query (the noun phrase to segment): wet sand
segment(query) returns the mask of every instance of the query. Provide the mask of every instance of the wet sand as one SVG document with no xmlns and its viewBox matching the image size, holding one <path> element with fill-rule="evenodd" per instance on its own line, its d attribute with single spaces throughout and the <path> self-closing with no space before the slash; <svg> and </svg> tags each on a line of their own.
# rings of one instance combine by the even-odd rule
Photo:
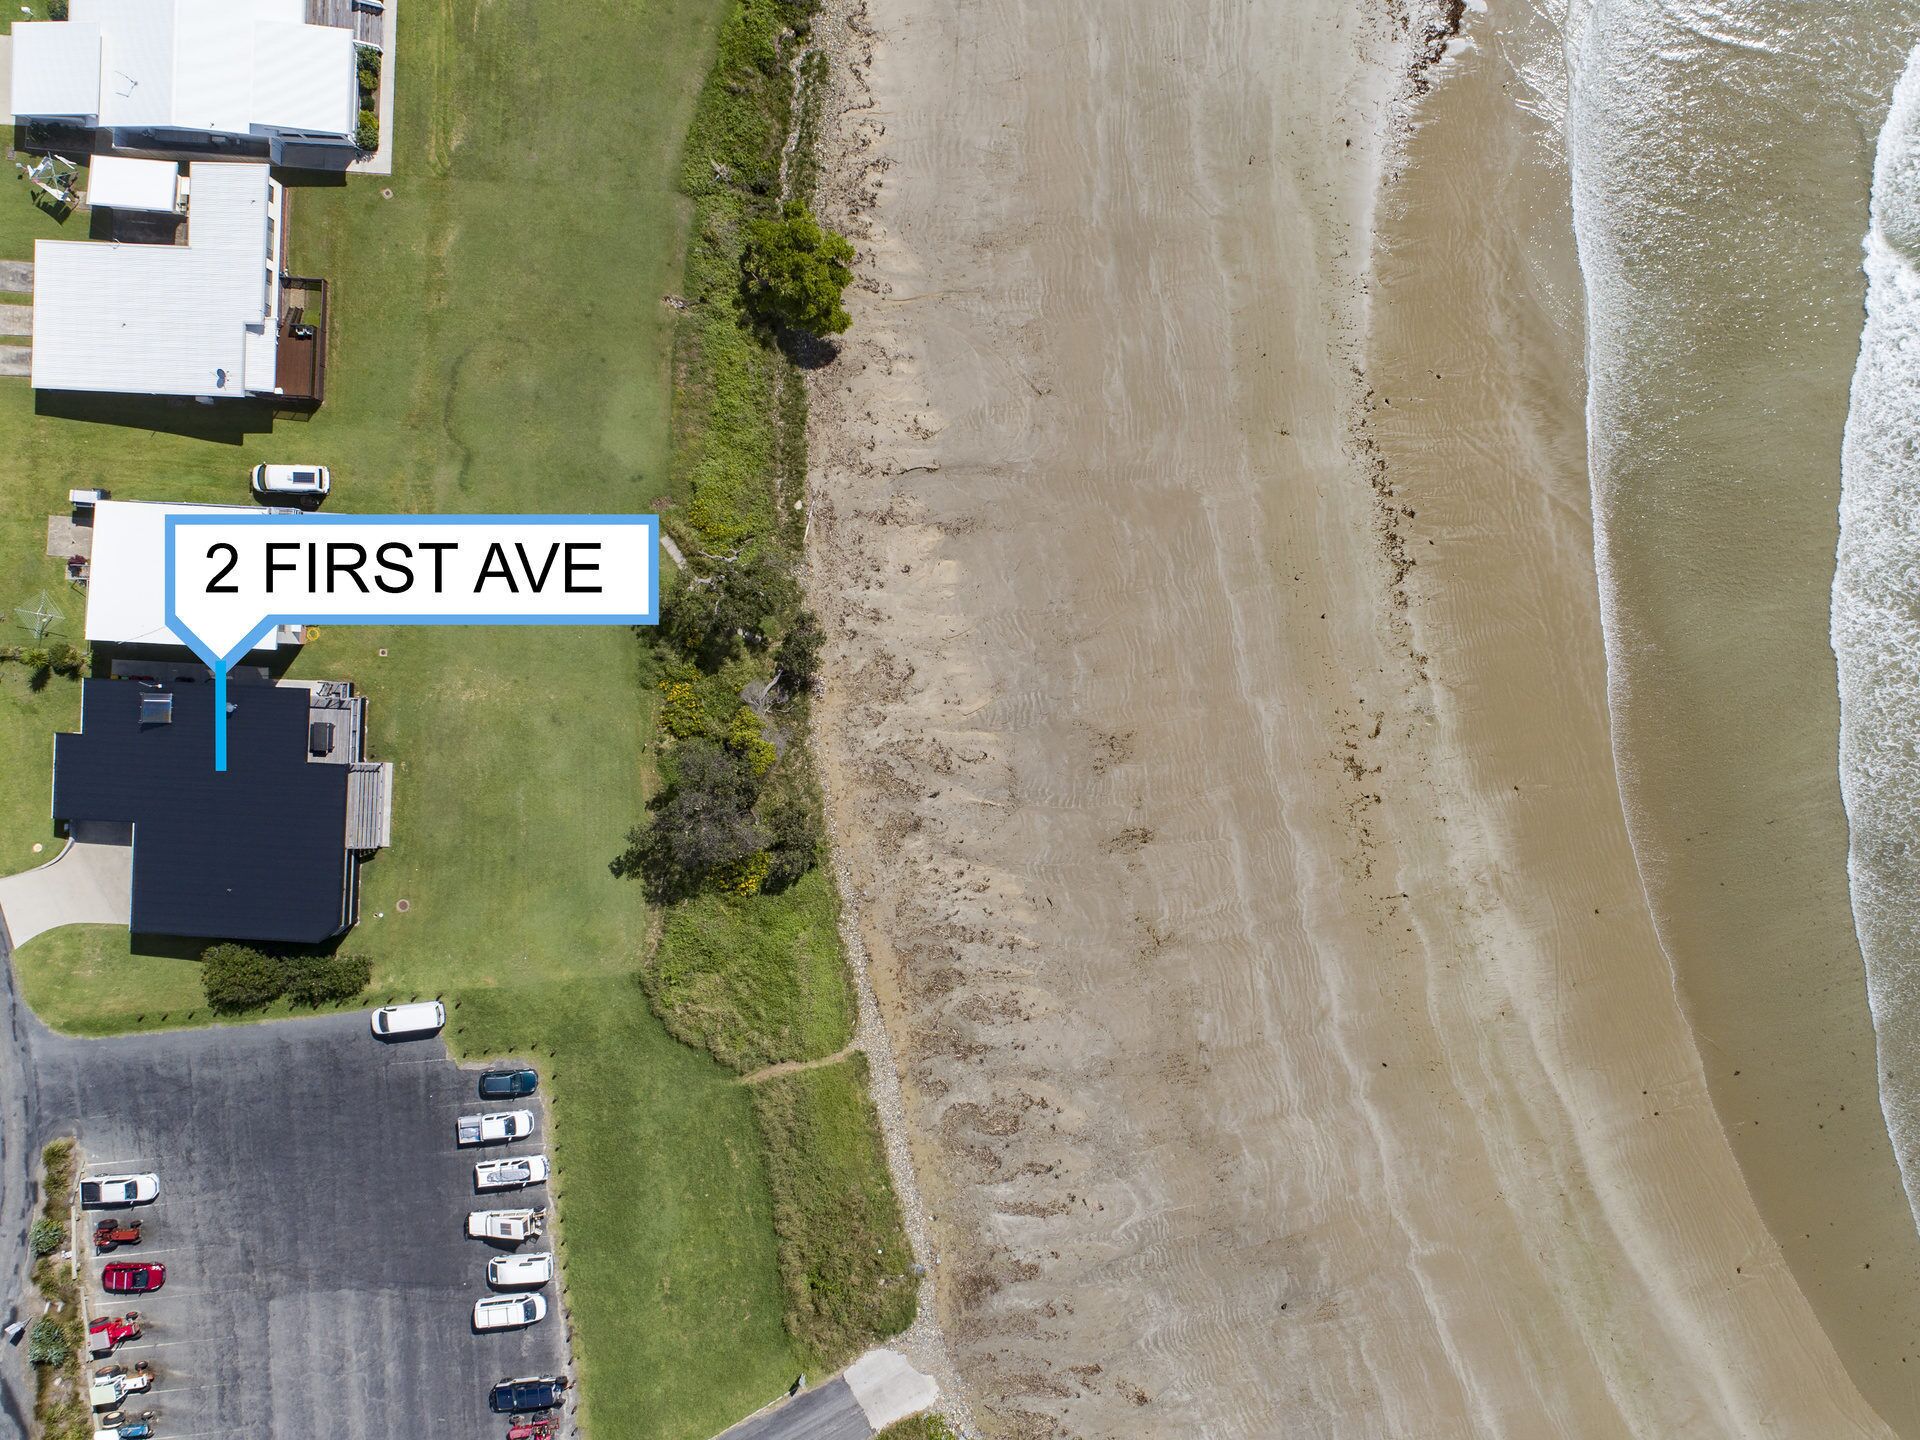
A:
<svg viewBox="0 0 1920 1440">
<path fill-rule="evenodd" d="M 1761 1223 L 1716 1118 L 1632 864 L 1612 771 L 1582 443 L 1579 308 L 1563 182 L 1507 99 L 1499 49 L 1473 50 L 1402 133 L 1425 25 L 1327 0 L 1279 5 L 876 1 L 847 49 L 872 63 L 841 117 L 832 217 L 861 247 L 854 333 L 815 385 L 810 584 L 833 638 L 820 726 L 833 833 L 901 1070 L 948 1345 L 975 1415 L 994 1433 L 1021 1435 L 1880 1435 Z M 1396 169 L 1373 274 L 1377 175 Z"/>
</svg>

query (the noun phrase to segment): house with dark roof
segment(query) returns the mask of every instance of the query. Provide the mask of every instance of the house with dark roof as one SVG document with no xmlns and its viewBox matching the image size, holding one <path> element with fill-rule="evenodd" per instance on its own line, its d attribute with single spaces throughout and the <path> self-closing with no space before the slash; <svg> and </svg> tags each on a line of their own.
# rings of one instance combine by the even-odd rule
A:
<svg viewBox="0 0 1920 1440">
<path fill-rule="evenodd" d="M 360 863 L 390 839 L 391 765 L 366 760 L 365 699 L 344 682 L 251 682 L 236 671 L 228 686 L 228 769 L 214 770 L 213 687 L 209 680 L 89 679 L 83 682 L 81 730 L 55 735 L 53 815 L 58 822 L 129 833 L 133 850 L 131 928 L 137 934 L 316 944 L 347 931 L 358 919 Z"/>
</svg>

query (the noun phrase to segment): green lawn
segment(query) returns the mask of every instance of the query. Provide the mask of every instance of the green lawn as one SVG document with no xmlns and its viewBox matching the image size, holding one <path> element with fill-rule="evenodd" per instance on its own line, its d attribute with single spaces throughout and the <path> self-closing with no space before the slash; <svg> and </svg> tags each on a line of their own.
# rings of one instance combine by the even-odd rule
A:
<svg viewBox="0 0 1920 1440">
<path fill-rule="evenodd" d="M 143 403 L 88 405 L 84 421 L 37 407 L 23 381 L 0 382 L 0 602 L 11 610 L 44 586 L 59 599 L 77 640 L 83 604 L 45 550 L 45 520 L 73 485 L 107 485 L 119 498 L 241 500 L 247 468 L 263 460 L 329 463 L 336 511 L 614 511 L 654 509 L 668 471 L 671 314 L 660 300 L 680 283 L 686 204 L 674 194 L 679 143 L 710 56 L 720 0 L 582 0 L 556 7 L 421 4 L 400 19 L 396 175 L 296 190 L 290 224 L 296 269 L 333 282 L 327 405 L 309 421 L 267 423 L 243 410 Z M 640 889 L 606 871 L 644 805 L 657 690 L 643 648 L 623 629 L 328 629 L 296 661 L 296 675 L 350 677 L 371 695 L 372 752 L 397 764 L 394 845 L 364 871 L 362 922 L 348 943 L 373 958 L 375 994 L 443 994 L 455 1008 L 450 1038 L 465 1054 L 537 1052 L 551 1079 L 567 1291 L 595 1434 L 704 1437 L 779 1392 L 801 1366 L 784 1331 L 768 1184 L 749 1093 L 703 1053 L 675 1043 L 651 1014 L 636 978 L 652 923 Z M 51 1023 L 82 1032 L 205 1022 L 191 960 L 130 954 L 118 930 L 74 930 L 36 939 L 17 956 L 25 996 Z M 77 687 L 57 678 L 36 694 L 16 664 L 0 668 L 0 857 L 10 871 L 34 862 L 31 844 L 48 842 L 49 735 L 77 721 Z M 84 217 L 59 225 L 18 186 L 0 194 L 0 258 L 29 257 L 34 236 L 83 233 Z"/>
</svg>

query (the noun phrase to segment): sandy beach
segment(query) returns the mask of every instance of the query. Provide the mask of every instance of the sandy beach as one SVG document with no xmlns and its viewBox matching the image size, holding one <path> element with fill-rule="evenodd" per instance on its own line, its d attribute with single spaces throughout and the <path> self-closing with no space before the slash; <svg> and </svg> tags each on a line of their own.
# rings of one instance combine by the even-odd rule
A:
<svg viewBox="0 0 1920 1440">
<path fill-rule="evenodd" d="M 832 638 L 819 728 L 834 840 L 895 1053 L 934 1246 L 940 1320 L 966 1402 L 988 1433 L 1015 1436 L 1847 1436 L 1884 1434 L 1762 1221 L 1720 1124 L 1635 869 L 1613 771 L 1585 461 L 1580 284 L 1556 147 L 1513 93 L 1531 11 L 1447 40 L 1443 18 L 1315 0 L 1297 5 L 870 1 L 846 25 L 827 214 L 860 248 L 852 334 L 815 380 L 809 584 Z"/>
</svg>

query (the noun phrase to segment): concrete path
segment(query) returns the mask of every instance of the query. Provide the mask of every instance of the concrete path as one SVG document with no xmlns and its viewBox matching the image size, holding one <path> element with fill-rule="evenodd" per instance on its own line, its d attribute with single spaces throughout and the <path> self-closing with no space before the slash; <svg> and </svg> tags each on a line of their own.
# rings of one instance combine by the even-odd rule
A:
<svg viewBox="0 0 1920 1440">
<path fill-rule="evenodd" d="M 0 916 L 14 944 L 22 944 L 41 933 L 64 925 L 86 923 L 129 924 L 131 909 L 131 845 L 88 844 L 72 840 L 48 865 L 0 879 Z"/>
<path fill-rule="evenodd" d="M 0 304 L 0 335 L 20 337 L 32 335 L 33 311 L 31 306 L 8 304 Z"/>
<path fill-rule="evenodd" d="M 32 294 L 34 287 L 34 267 L 31 261 L 0 260 L 0 293 L 15 294 Z"/>
<path fill-rule="evenodd" d="M 938 1387 L 931 1378 L 914 1369 L 902 1355 L 889 1349 L 874 1349 L 856 1360 L 841 1376 L 766 1409 L 730 1428 L 717 1440 L 865 1440 L 902 1419 L 930 1408 L 938 1399 Z"/>
<path fill-rule="evenodd" d="M 29 376 L 31 372 L 31 348 L 24 346 L 0 345 L 0 376 Z"/>
</svg>

